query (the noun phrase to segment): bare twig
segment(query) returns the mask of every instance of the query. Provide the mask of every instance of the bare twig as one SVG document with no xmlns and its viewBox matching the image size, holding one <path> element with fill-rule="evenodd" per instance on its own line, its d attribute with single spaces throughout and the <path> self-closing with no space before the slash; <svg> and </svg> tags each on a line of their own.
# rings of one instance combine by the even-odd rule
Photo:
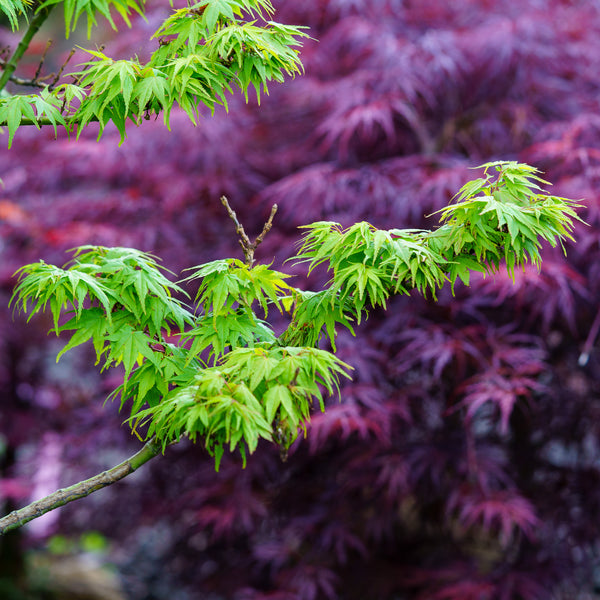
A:
<svg viewBox="0 0 600 600">
<path fill-rule="evenodd" d="M 32 39 L 42 25 L 48 17 L 54 5 L 50 5 L 40 9 L 33 17 L 30 21 L 27 30 L 23 36 L 14 52 L 8 61 L 4 64 L 4 70 L 0 79 L 0 91 L 4 88 L 9 81 L 23 55 L 28 48 Z"/>
<path fill-rule="evenodd" d="M 222 195 L 221 202 L 226 209 L 230 217 L 234 222 L 236 229 L 236 234 L 240 237 L 239 242 L 244 254 L 246 264 L 250 267 L 252 267 L 254 260 L 254 252 L 259 244 L 263 241 L 266 235 L 272 227 L 273 220 L 278 208 L 276 203 L 272 206 L 270 215 L 262 230 L 261 234 L 256 238 L 254 242 L 251 242 L 242 225 L 237 218 L 236 212 L 232 210 L 226 197 Z"/>
<path fill-rule="evenodd" d="M 43 65 L 45 61 L 46 55 L 53 42 L 50 38 L 46 44 L 46 46 L 43 52 L 41 57 L 33 79 L 33 81 L 37 81 L 40 75 Z"/>
<path fill-rule="evenodd" d="M 0 535 L 20 527 L 30 521 L 66 504 L 89 495 L 93 492 L 108 486 L 127 476 L 161 452 L 161 445 L 153 438 L 145 444 L 141 450 L 118 465 L 104 472 L 66 488 L 57 491 L 20 509 L 14 511 L 0 519 Z"/>
</svg>

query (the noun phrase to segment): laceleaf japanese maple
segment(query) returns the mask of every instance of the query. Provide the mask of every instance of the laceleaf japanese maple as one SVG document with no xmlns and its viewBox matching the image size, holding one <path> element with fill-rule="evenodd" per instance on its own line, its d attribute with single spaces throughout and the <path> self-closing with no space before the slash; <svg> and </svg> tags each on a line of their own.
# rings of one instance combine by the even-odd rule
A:
<svg viewBox="0 0 600 600">
<path fill-rule="evenodd" d="M 358 346 L 342 331 L 337 338 L 337 354 L 356 367 L 352 381 L 322 415 L 313 415 L 306 441 L 291 449 L 293 460 L 280 465 L 277 449 L 262 444 L 244 471 L 225 454 L 219 476 L 200 450 L 176 444 L 131 485 L 113 486 L 104 506 L 91 499 L 60 512 L 60 530 L 78 533 L 92 522 L 130 551 L 131 563 L 123 568 L 131 594 L 170 598 L 176 586 L 224 597 L 470 597 L 568 597 L 592 589 L 597 494 L 594 441 L 597 364 L 590 325 L 596 313 L 595 169 L 597 85 L 598 19 L 593 6 L 585 3 L 370 3 L 312 2 L 282 6 L 281 18 L 310 25 L 319 43 L 309 44 L 303 56 L 308 74 L 291 85 L 273 88 L 258 112 L 230 100 L 231 111 L 192 130 L 185 116 L 172 114 L 173 137 L 150 120 L 117 152 L 118 135 L 107 126 L 100 146 L 81 137 L 78 147 L 21 129 L 3 160 L 4 192 L 2 214 L 4 291 L 9 293 L 9 276 L 20 265 L 41 257 L 61 265 L 63 249 L 86 243 L 143 247 L 161 256 L 174 271 L 215 257 L 236 256 L 235 242 L 214 199 L 226 192 L 249 228 L 259 231 L 273 201 L 278 203 L 277 227 L 268 235 L 258 254 L 269 262 L 298 239 L 296 226 L 320 218 L 349 224 L 364 218 L 381 227 L 432 227 L 422 216 L 442 207 L 470 176 L 466 167 L 501 157 L 522 159 L 544 169 L 560 195 L 586 198 L 586 227 L 578 230 L 579 245 L 569 248 L 568 259 L 546 250 L 543 269 L 485 278 L 471 277 L 472 292 L 440 290 L 437 304 L 414 295 L 392 299 L 385 317 L 373 310 Z M 3 415 L 9 447 L 19 449 L 3 489 L 14 496 L 28 493 L 28 474 L 60 459 L 61 486 L 112 464 L 99 455 L 98 448 L 120 449 L 119 459 L 132 451 L 136 440 L 116 429 L 120 419 L 101 403 L 108 390 L 83 363 L 84 353 L 67 353 L 56 367 L 44 358 L 56 342 L 41 333 L 46 323 L 33 320 L 25 331 L 3 324 Z M 464 421 L 467 404 L 450 411 L 478 382 L 480 399 L 486 372 L 497 385 L 490 399 L 515 399 L 505 435 L 500 432 L 489 403 Z M 500 544 L 499 520 L 483 521 L 491 513 L 513 520 L 535 536 L 518 535 L 506 548 Z M 509 385 L 517 377 L 527 383 L 525 396 L 514 396 Z M 414 118 L 410 125 L 398 112 L 409 96 Z M 462 503 L 481 519 L 457 522 Z M 580 351 L 589 336 L 587 366 L 578 366 Z M 322 143 L 322 133 L 333 128 L 344 135 Z M 414 131 L 425 132 L 435 143 L 421 145 Z M 138 52 L 139 29 L 127 38 Z M 58 523 L 51 520 L 35 532 L 52 531 Z M 314 270 L 313 280 L 328 279 Z"/>
</svg>

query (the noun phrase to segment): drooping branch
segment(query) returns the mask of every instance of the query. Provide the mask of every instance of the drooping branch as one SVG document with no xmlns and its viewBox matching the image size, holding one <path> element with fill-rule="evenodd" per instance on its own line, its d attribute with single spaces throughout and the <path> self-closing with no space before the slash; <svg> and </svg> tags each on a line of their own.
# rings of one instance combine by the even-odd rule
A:
<svg viewBox="0 0 600 600">
<path fill-rule="evenodd" d="M 0 77 L 0 90 L 4 89 L 17 67 L 19 62 L 29 46 L 34 36 L 48 17 L 54 5 L 49 6 L 39 10 L 30 21 L 27 30 L 23 36 L 14 52 L 4 67 L 4 71 Z"/>
<path fill-rule="evenodd" d="M 254 242 L 251 242 L 242 225 L 237 218 L 236 212 L 232 210 L 226 197 L 222 195 L 221 202 L 226 209 L 231 219 L 233 220 L 236 227 L 236 232 L 239 237 L 239 242 L 244 254 L 246 264 L 250 267 L 252 267 L 254 260 L 254 252 L 258 245 L 263 241 L 265 236 L 271 229 L 274 217 L 277 211 L 277 204 L 273 204 L 270 215 L 261 232 Z"/>
<path fill-rule="evenodd" d="M 22 526 L 28 522 L 64 505 L 73 501 L 87 496 L 93 492 L 108 486 L 131 474 L 141 466 L 156 456 L 161 453 L 161 445 L 153 438 L 145 444 L 141 450 L 121 463 L 110 469 L 83 481 L 77 483 L 71 486 L 57 491 L 20 509 L 14 511 L 0 519 L 0 535 Z"/>
</svg>

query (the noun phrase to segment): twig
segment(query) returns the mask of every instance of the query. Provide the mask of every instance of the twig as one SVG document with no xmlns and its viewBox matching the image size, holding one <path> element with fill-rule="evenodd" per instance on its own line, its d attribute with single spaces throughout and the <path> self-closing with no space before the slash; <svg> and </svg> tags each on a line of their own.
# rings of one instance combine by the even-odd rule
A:
<svg viewBox="0 0 600 600">
<path fill-rule="evenodd" d="M 28 48 L 34 36 L 48 17 L 51 11 L 55 5 L 49 5 L 36 13 L 29 23 L 27 30 L 23 36 L 13 54 L 4 66 L 4 70 L 0 79 L 0 90 L 4 89 L 14 72 L 21 58 Z"/>
<path fill-rule="evenodd" d="M 25 79 L 14 76 L 9 77 L 9 81 L 18 85 L 23 86 L 42 88 L 46 88 L 48 84 L 44 83 L 42 79 Z"/>
<path fill-rule="evenodd" d="M 259 244 L 263 241 L 266 235 L 272 227 L 273 220 L 278 208 L 276 203 L 272 206 L 270 215 L 262 230 L 261 234 L 256 238 L 254 242 L 251 242 L 242 225 L 237 218 L 236 213 L 232 210 L 226 197 L 222 195 L 221 202 L 226 209 L 230 217 L 234 222 L 236 229 L 236 234 L 240 237 L 239 242 L 244 254 L 246 264 L 250 267 L 252 267 L 254 260 L 254 252 Z"/>
<path fill-rule="evenodd" d="M 41 72 L 46 56 L 47 53 L 49 49 L 52 44 L 53 43 L 51 39 L 49 39 L 46 44 L 46 46 L 43 52 L 41 57 L 33 79 L 33 81 L 37 81 Z"/>
<path fill-rule="evenodd" d="M 132 473 L 151 459 L 161 453 L 161 445 L 153 438 L 145 444 L 141 450 L 118 465 L 104 472 L 66 488 L 57 491 L 20 509 L 14 511 L 0 519 L 0 535 L 17 528 L 32 520 L 41 516 L 46 513 L 73 501 L 87 496 L 93 492 L 112 484 Z"/>
</svg>

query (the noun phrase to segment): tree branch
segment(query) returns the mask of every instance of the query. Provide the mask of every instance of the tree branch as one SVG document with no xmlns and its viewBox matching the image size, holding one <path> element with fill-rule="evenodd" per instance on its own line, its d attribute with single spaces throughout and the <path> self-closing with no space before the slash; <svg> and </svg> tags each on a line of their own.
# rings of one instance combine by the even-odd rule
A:
<svg viewBox="0 0 600 600">
<path fill-rule="evenodd" d="M 25 79 L 12 75 L 9 80 L 9 81 L 18 85 L 25 87 L 35 87 L 41 89 L 47 87 L 47 84 L 43 83 L 43 81 L 39 79 L 38 80 L 30 79 Z M 51 75 L 54 77 L 54 74 Z"/>
<path fill-rule="evenodd" d="M 6 64 L 0 80 L 0 90 L 4 89 L 14 72 L 21 58 L 28 48 L 34 36 L 48 17 L 54 5 L 51 5 L 38 11 L 31 20 L 25 33 L 19 43 L 15 51 Z"/>
<path fill-rule="evenodd" d="M 153 438 L 145 444 L 141 450 L 121 463 L 110 469 L 83 481 L 77 483 L 71 486 L 57 491 L 20 509 L 14 511 L 0 519 L 0 535 L 22 526 L 28 522 L 68 503 L 87 496 L 93 492 L 108 486 L 129 475 L 151 459 L 161 453 L 161 445 Z"/>
</svg>

